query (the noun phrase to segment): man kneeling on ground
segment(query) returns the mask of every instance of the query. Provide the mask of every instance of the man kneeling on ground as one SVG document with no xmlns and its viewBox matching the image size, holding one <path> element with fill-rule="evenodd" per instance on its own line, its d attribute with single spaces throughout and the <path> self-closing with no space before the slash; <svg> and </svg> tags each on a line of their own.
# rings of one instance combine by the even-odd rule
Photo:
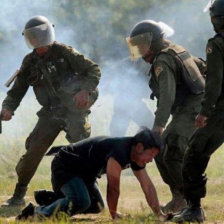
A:
<svg viewBox="0 0 224 224">
<path fill-rule="evenodd" d="M 145 195 L 148 204 L 151 208 L 154 214 L 161 220 L 166 220 L 168 215 L 163 214 L 160 208 L 156 190 L 152 182 L 145 169 L 147 163 L 152 162 L 153 158 L 157 155 L 162 148 L 162 143 L 159 136 L 149 130 L 149 129 L 145 128 L 132 137 L 114 137 L 116 138 L 102 136 L 89 138 L 67 146 L 53 147 L 48 154 L 54 151 L 58 152 L 52 162 L 51 170 L 52 172 L 52 184 L 56 198 L 51 203 L 36 207 L 32 204 L 28 205 L 16 219 L 23 219 L 33 215 L 44 217 L 49 217 L 56 216 L 60 212 L 64 212 L 71 216 L 76 214 L 85 213 L 99 213 L 104 207 L 104 203 L 96 182 L 96 178 L 99 178 L 102 174 L 106 173 L 107 177 L 107 203 L 112 219 L 120 218 L 121 214 L 117 212 L 117 208 L 120 191 L 120 181 L 121 171 L 126 168 L 130 167 L 137 178 Z"/>
</svg>

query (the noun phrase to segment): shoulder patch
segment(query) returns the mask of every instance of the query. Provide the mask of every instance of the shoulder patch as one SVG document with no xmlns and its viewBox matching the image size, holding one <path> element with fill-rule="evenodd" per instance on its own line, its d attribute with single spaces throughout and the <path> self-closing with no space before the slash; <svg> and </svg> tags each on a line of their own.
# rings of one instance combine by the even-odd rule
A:
<svg viewBox="0 0 224 224">
<path fill-rule="evenodd" d="M 156 76 L 158 77 L 163 70 L 163 68 L 160 64 L 159 66 L 155 67 L 154 71 Z"/>
<path fill-rule="evenodd" d="M 206 48 L 206 52 L 207 54 L 211 54 L 212 52 L 212 47 L 210 46 Z"/>
</svg>

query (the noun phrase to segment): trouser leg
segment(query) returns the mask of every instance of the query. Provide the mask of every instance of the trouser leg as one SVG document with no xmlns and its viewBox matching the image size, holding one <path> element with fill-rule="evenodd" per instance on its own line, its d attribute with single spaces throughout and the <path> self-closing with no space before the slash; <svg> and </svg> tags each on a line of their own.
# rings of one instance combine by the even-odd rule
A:
<svg viewBox="0 0 224 224">
<path fill-rule="evenodd" d="M 167 171 L 166 175 L 170 180 L 169 186 L 171 190 L 171 192 L 180 191 L 183 185 L 182 170 L 184 153 L 187 146 L 188 138 L 182 136 L 174 135 L 170 134 L 167 138 L 166 142 L 167 144 L 167 149 L 165 152 L 164 156 L 164 160 Z"/>
<path fill-rule="evenodd" d="M 184 190 L 184 194 L 187 200 L 191 200 L 199 199 L 206 196 L 206 185 L 207 179 L 205 173 L 207 166 L 211 156 L 219 147 L 223 143 L 224 139 L 224 120 L 218 117 L 211 117 L 208 121 L 206 126 L 204 128 L 198 129 L 189 142 L 189 146 L 185 155 L 184 159 L 183 172 Z"/>
<path fill-rule="evenodd" d="M 100 191 L 98 187 L 98 185 L 95 181 L 94 183 L 88 184 L 87 185 L 88 190 L 91 202 L 91 203 L 90 207 L 86 210 L 84 212 L 85 214 L 90 213 L 100 213 L 104 208 L 104 202 Z"/>
<path fill-rule="evenodd" d="M 165 183 L 169 185 L 169 186 L 174 185 L 174 184 L 171 177 L 170 177 L 168 172 L 167 170 L 167 166 L 165 165 L 164 156 L 164 155 L 167 150 L 167 145 L 164 144 L 164 148 L 163 149 L 155 158 L 156 165 L 162 178 Z"/>
<path fill-rule="evenodd" d="M 184 158 L 183 171 L 184 195 L 188 202 L 188 207 L 178 214 L 174 216 L 173 221 L 180 223 L 187 222 L 203 222 L 205 219 L 205 214 L 201 206 L 201 198 L 205 197 L 206 193 L 206 185 L 207 179 L 205 173 L 207 166 L 211 156 L 219 147 L 223 143 L 224 139 L 224 119 L 217 116 L 213 116 L 207 121 L 207 125 L 203 128 L 197 130 L 190 140 L 189 145 Z"/>
<path fill-rule="evenodd" d="M 185 146 L 187 145 L 187 138 L 182 136 L 171 134 L 170 134 L 166 137 L 165 141 L 166 147 L 162 154 L 162 162 L 159 161 L 160 163 L 157 162 L 160 173 L 165 183 L 169 185 L 172 195 L 172 199 L 164 206 L 162 206 L 162 210 L 166 213 L 173 212 L 177 212 L 179 211 L 187 205 L 183 195 L 182 189 L 183 183 L 182 174 L 182 170 L 183 158 L 185 150 Z"/>
<path fill-rule="evenodd" d="M 42 159 L 45 153 L 49 147 L 53 142 L 59 133 L 61 129 L 60 124 L 58 124 L 55 120 L 50 117 L 40 117 L 34 129 L 29 136 L 26 141 L 26 152 L 20 159 L 16 167 L 16 171 L 18 176 L 18 182 L 20 185 L 27 186 L 34 175 L 40 162 Z"/>
<path fill-rule="evenodd" d="M 172 191 L 179 191 L 182 186 L 183 181 L 182 178 L 182 167 L 184 154 L 188 143 L 188 141 L 193 134 L 196 128 L 194 123 L 195 117 L 200 108 L 200 102 L 201 96 L 195 97 L 189 100 L 183 105 L 177 108 L 175 112 L 172 117 L 172 120 L 166 128 L 162 135 L 162 138 L 166 147 L 157 161 L 158 167 L 161 175 L 165 183 L 167 183 Z"/>
<path fill-rule="evenodd" d="M 53 215 L 57 215 L 61 211 L 66 213 L 71 216 L 75 214 L 81 213 L 88 209 L 91 203 L 89 194 L 85 182 L 79 177 L 73 177 L 73 178 L 61 187 L 61 191 L 64 195 L 64 198 L 61 198 L 57 200 L 51 204 L 47 206 L 40 206 L 36 208 L 35 213 L 44 216 L 49 217 Z"/>
<path fill-rule="evenodd" d="M 20 159 L 16 166 L 16 170 L 18 177 L 18 184 L 17 182 L 12 198 L 8 199 L 6 203 L 2 204 L 2 206 L 12 206 L 25 205 L 24 197 L 26 193 L 28 184 L 32 178 L 35 173 L 38 166 L 41 160 L 48 148 L 52 143 L 60 131 L 60 125 L 54 121 L 51 117 L 47 116 L 41 116 L 38 121 L 35 127 L 29 136 L 26 141 L 26 152 Z"/>
<path fill-rule="evenodd" d="M 100 191 L 96 182 L 88 184 L 87 183 L 87 187 L 90 198 L 91 204 L 89 208 L 82 213 L 88 214 L 86 213 L 97 213 L 101 212 L 104 208 L 104 202 Z M 40 191 L 35 191 L 34 194 L 36 202 L 41 206 L 43 205 L 47 206 L 51 204 L 57 200 L 62 198 L 62 196 L 58 197 L 54 192 L 45 190 L 38 190 Z"/>
<path fill-rule="evenodd" d="M 67 115 L 66 128 L 65 127 L 66 135 L 66 139 L 71 143 L 77 142 L 78 141 L 89 137 L 91 132 L 91 128 L 90 124 L 88 120 L 88 115 L 90 112 L 88 111 L 84 113 L 73 114 L 69 114 Z"/>
<path fill-rule="evenodd" d="M 161 153 L 158 154 L 155 159 L 158 168 L 161 176 L 164 182 L 170 186 L 171 192 L 179 190 L 182 186 L 182 166 L 185 149 L 186 148 L 188 139 L 185 137 L 169 134 L 165 140 L 164 148 Z"/>
</svg>

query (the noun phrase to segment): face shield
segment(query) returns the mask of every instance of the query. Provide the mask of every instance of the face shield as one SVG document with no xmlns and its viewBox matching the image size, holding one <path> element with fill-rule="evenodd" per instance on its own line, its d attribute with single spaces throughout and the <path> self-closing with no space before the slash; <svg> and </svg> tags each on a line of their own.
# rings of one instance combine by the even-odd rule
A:
<svg viewBox="0 0 224 224">
<path fill-rule="evenodd" d="M 132 60 L 135 60 L 141 57 L 143 57 L 150 54 L 150 49 L 152 48 L 151 44 L 155 44 L 159 44 L 155 42 L 158 40 L 159 42 L 161 37 L 161 42 L 164 35 L 164 37 L 169 37 L 173 35 L 175 31 L 174 30 L 174 29 L 165 23 L 160 21 L 161 22 L 150 21 L 149 19 L 149 24 L 152 26 L 150 32 L 143 33 L 132 37 L 128 37 L 126 38 L 126 42 L 128 46 L 130 52 L 130 56 Z"/>
<path fill-rule="evenodd" d="M 47 46 L 53 43 L 55 39 L 55 34 L 54 29 L 52 24 L 48 23 L 45 23 L 31 28 L 25 29 L 23 32 L 27 46 L 31 49 L 35 49 L 40 47 Z"/>
<path fill-rule="evenodd" d="M 131 59 L 134 60 L 135 60 L 141 57 L 144 57 L 150 48 L 152 40 L 152 34 L 151 32 L 147 32 L 149 33 L 140 34 L 136 36 L 132 37 L 127 37 L 126 40 L 127 45 L 129 49 Z"/>
<path fill-rule="evenodd" d="M 205 13 L 209 11 L 209 10 L 212 6 L 214 2 L 214 0 L 209 0 L 206 6 L 204 7 L 203 12 Z"/>
</svg>

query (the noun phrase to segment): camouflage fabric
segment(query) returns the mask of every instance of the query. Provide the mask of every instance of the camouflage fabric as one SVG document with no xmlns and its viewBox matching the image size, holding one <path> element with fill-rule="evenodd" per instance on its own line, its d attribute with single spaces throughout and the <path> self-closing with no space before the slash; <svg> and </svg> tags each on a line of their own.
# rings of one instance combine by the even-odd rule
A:
<svg viewBox="0 0 224 224">
<path fill-rule="evenodd" d="M 68 94 L 71 96 L 83 89 L 88 90 L 90 94 L 95 91 L 100 79 L 100 71 L 98 66 L 93 62 L 77 52 L 71 47 L 61 44 L 55 42 L 43 57 L 39 57 L 35 51 L 35 50 L 24 58 L 21 68 L 12 88 L 8 91 L 7 96 L 3 103 L 2 107 L 14 112 L 19 105 L 22 99 L 28 90 L 29 86 L 33 86 L 34 92 L 39 103 L 46 108 L 63 106 L 73 111 L 75 109 L 71 108 L 71 103 L 67 104 Z M 75 107 L 73 104 L 72 107 Z"/>
<path fill-rule="evenodd" d="M 200 101 L 202 97 L 202 94 L 196 95 L 191 93 L 184 82 L 180 73 L 181 70 L 176 62 L 175 58 L 171 55 L 163 52 L 156 57 L 153 63 L 151 71 L 151 77 L 149 85 L 153 93 L 158 99 L 154 125 L 162 127 L 165 127 L 168 121 L 169 116 L 172 114 L 172 118 L 169 124 L 166 128 L 162 136 L 165 144 L 165 148 L 155 159 L 156 163 L 164 182 L 168 184 L 172 192 L 181 190 L 183 184 L 182 175 L 182 166 L 185 149 L 188 141 L 195 129 L 194 120 L 200 109 Z M 170 44 L 169 49 L 176 45 Z"/>
<path fill-rule="evenodd" d="M 75 142 L 90 136 L 90 125 L 88 122 L 89 107 L 96 101 L 98 95 L 97 86 L 101 75 L 99 67 L 93 62 L 82 55 L 69 46 L 55 42 L 54 42 L 43 57 L 38 56 L 35 50 L 24 58 L 21 68 L 12 88 L 8 91 L 7 96 L 3 102 L 2 107 L 14 112 L 16 110 L 29 87 L 32 86 L 37 99 L 42 108 L 37 114 L 39 119 L 34 129 L 26 140 L 26 152 L 21 158 L 16 167 L 18 178 L 19 185 L 27 186 L 34 174 L 41 160 L 48 148 L 53 142 L 61 130 L 66 131 L 66 137 L 69 142 Z M 72 100 L 75 94 L 83 89 L 88 90 L 90 97 L 89 105 L 85 108 L 77 108 Z"/>
<path fill-rule="evenodd" d="M 205 116 L 209 116 L 212 112 L 214 110 L 214 106 L 215 104 L 215 109 L 218 114 L 223 115 L 224 108 L 222 102 L 224 98 L 224 85 L 223 78 L 224 70 L 223 66 L 224 42 L 223 38 L 221 35 L 217 35 L 216 37 L 209 40 L 207 46 L 206 50 L 207 54 L 207 75 L 206 82 L 205 95 L 202 101 L 202 107 L 200 113 L 201 114 Z"/>
<path fill-rule="evenodd" d="M 224 63 L 223 59 L 224 47 L 224 41 L 222 35 L 218 35 L 208 41 L 207 48 L 207 72 L 205 93 L 204 97 L 202 101 L 202 107 L 200 113 L 201 114 L 208 117 L 207 124 L 204 128 L 198 129 L 192 137 L 189 144 L 186 154 L 184 158 L 183 172 L 184 188 L 184 193 L 186 198 L 191 201 L 204 197 L 206 194 L 206 183 L 207 179 L 204 173 L 205 171 L 211 156 L 222 144 L 224 141 L 224 84 L 223 80 L 224 72 Z"/>
<path fill-rule="evenodd" d="M 192 135 L 196 128 L 194 122 L 194 120 L 200 109 L 200 103 L 201 96 L 199 96 L 194 99 L 194 98 L 188 102 L 186 106 L 179 108 L 179 110 L 174 113 L 171 121 L 165 130 L 162 136 L 165 146 L 164 150 L 155 158 L 156 163 L 164 182 L 168 184 L 172 192 L 176 191 L 181 189 L 183 184 L 182 175 L 182 169 L 183 159 L 187 144 L 189 139 Z"/>
<path fill-rule="evenodd" d="M 70 143 L 80 141 L 78 140 L 84 139 L 90 136 L 90 125 L 88 122 L 88 113 L 84 114 L 85 113 L 79 114 L 67 114 L 66 119 L 54 116 L 51 114 L 46 112 L 39 114 L 39 119 L 34 129 L 29 136 L 26 141 L 26 151 L 19 161 L 16 167 L 16 171 L 18 176 L 18 182 L 23 185 L 28 185 L 45 153 L 50 146 L 58 135 L 60 131 L 64 130 L 66 133 L 66 138 Z"/>
</svg>

